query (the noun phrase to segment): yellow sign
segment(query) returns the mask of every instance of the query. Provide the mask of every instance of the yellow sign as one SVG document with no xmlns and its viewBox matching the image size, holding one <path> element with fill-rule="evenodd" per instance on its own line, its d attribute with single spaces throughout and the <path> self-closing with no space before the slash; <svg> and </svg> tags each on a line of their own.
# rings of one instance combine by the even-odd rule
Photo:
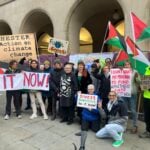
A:
<svg viewBox="0 0 150 150">
<path fill-rule="evenodd" d="M 30 34 L 24 34 L 8 35 L 4 35 L 0 36 L 0 60 L 3 61 L 7 62 L 13 59 L 18 60 L 19 60 L 24 57 L 28 58 L 37 59 L 36 49 L 35 42 L 35 37 L 33 33 L 28 33 Z"/>
</svg>

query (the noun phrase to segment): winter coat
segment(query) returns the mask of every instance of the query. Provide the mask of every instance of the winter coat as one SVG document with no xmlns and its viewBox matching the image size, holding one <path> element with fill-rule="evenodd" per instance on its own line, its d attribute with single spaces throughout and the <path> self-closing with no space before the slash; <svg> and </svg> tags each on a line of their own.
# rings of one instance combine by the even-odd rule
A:
<svg viewBox="0 0 150 150">
<path fill-rule="evenodd" d="M 60 106 L 63 107 L 68 107 L 72 106 L 74 102 L 74 98 L 75 94 L 76 93 L 78 89 L 77 82 L 75 75 L 72 73 L 68 74 L 64 73 L 61 77 L 60 84 Z"/>
<path fill-rule="evenodd" d="M 51 73 L 51 80 L 50 84 L 52 92 L 55 93 L 59 93 L 60 85 L 60 81 L 61 77 L 64 72 L 63 69 L 53 69 L 53 71 Z"/>
<path fill-rule="evenodd" d="M 78 79 L 77 80 L 78 87 L 78 91 L 81 91 L 83 93 L 87 93 L 87 86 L 90 84 L 92 84 L 92 80 L 88 71 L 87 72 L 87 76 L 86 77 L 82 76 L 81 79 L 81 84 L 78 80 Z M 77 70 L 75 74 L 76 77 L 77 79 L 78 77 L 78 72 Z"/>
<path fill-rule="evenodd" d="M 107 107 L 105 110 L 101 109 L 99 109 L 100 113 L 102 118 L 105 118 L 108 124 L 117 124 L 121 125 L 125 130 L 127 126 L 128 115 L 127 108 L 127 107 L 125 103 L 122 99 L 118 99 L 120 100 L 116 100 L 116 101 L 113 105 L 110 111 L 108 111 Z"/>
<path fill-rule="evenodd" d="M 100 80 L 100 84 L 99 93 L 102 99 L 104 98 L 108 98 L 108 94 L 109 94 L 111 88 L 110 85 L 110 75 L 106 78 L 104 74 L 103 73 L 101 74 L 93 74 L 94 76 L 95 77 Z"/>
<path fill-rule="evenodd" d="M 91 121 L 92 122 L 93 121 L 100 120 L 100 116 L 98 108 L 94 109 L 93 108 L 90 112 L 90 110 L 86 108 L 83 108 L 82 115 L 82 119 L 87 121 Z M 100 99 L 100 97 L 98 97 L 98 102 Z M 94 95 L 95 95 L 95 94 L 94 93 Z"/>
</svg>

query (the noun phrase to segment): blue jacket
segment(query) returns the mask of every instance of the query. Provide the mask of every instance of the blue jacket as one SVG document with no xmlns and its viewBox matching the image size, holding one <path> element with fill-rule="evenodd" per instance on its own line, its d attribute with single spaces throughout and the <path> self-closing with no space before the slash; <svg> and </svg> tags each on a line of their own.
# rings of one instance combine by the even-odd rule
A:
<svg viewBox="0 0 150 150">
<path fill-rule="evenodd" d="M 89 109 L 85 108 L 83 108 L 82 115 L 82 119 L 88 121 L 95 121 L 100 119 L 100 114 L 98 108 L 97 109 L 93 109 L 90 111 Z M 99 96 L 98 98 L 98 102 L 100 100 Z"/>
</svg>

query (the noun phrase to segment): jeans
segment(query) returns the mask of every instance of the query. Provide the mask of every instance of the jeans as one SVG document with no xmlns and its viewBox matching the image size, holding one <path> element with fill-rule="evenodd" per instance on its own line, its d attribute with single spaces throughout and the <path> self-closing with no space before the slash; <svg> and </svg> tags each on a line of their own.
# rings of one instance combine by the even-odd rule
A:
<svg viewBox="0 0 150 150">
<path fill-rule="evenodd" d="M 128 107 L 130 111 L 131 109 L 133 123 L 133 127 L 135 127 L 136 126 L 137 128 L 137 118 L 138 118 L 136 110 L 137 102 L 137 95 L 136 94 L 132 94 L 131 97 L 122 97 L 122 98 L 127 106 L 127 109 Z"/>
<path fill-rule="evenodd" d="M 122 136 L 121 136 L 117 133 L 123 133 L 124 131 L 124 129 L 121 125 L 117 124 L 108 124 L 106 125 L 96 133 L 96 137 L 101 138 L 112 138 L 117 141 L 118 140 L 122 140 Z"/>
</svg>

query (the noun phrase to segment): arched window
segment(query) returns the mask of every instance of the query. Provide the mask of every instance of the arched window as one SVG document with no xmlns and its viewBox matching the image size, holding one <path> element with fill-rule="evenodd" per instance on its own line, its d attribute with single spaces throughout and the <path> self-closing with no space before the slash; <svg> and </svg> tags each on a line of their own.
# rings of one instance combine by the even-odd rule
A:
<svg viewBox="0 0 150 150">
<path fill-rule="evenodd" d="M 89 53 L 93 52 L 93 41 L 92 37 L 90 33 L 86 28 L 82 27 L 80 30 L 80 36 L 79 34 L 80 44 L 80 53 Z"/>
<path fill-rule="evenodd" d="M 48 49 L 48 45 L 51 38 L 51 36 L 47 33 L 43 33 L 39 38 L 38 43 L 38 47 L 40 55 L 41 54 L 49 54 Z"/>
</svg>

